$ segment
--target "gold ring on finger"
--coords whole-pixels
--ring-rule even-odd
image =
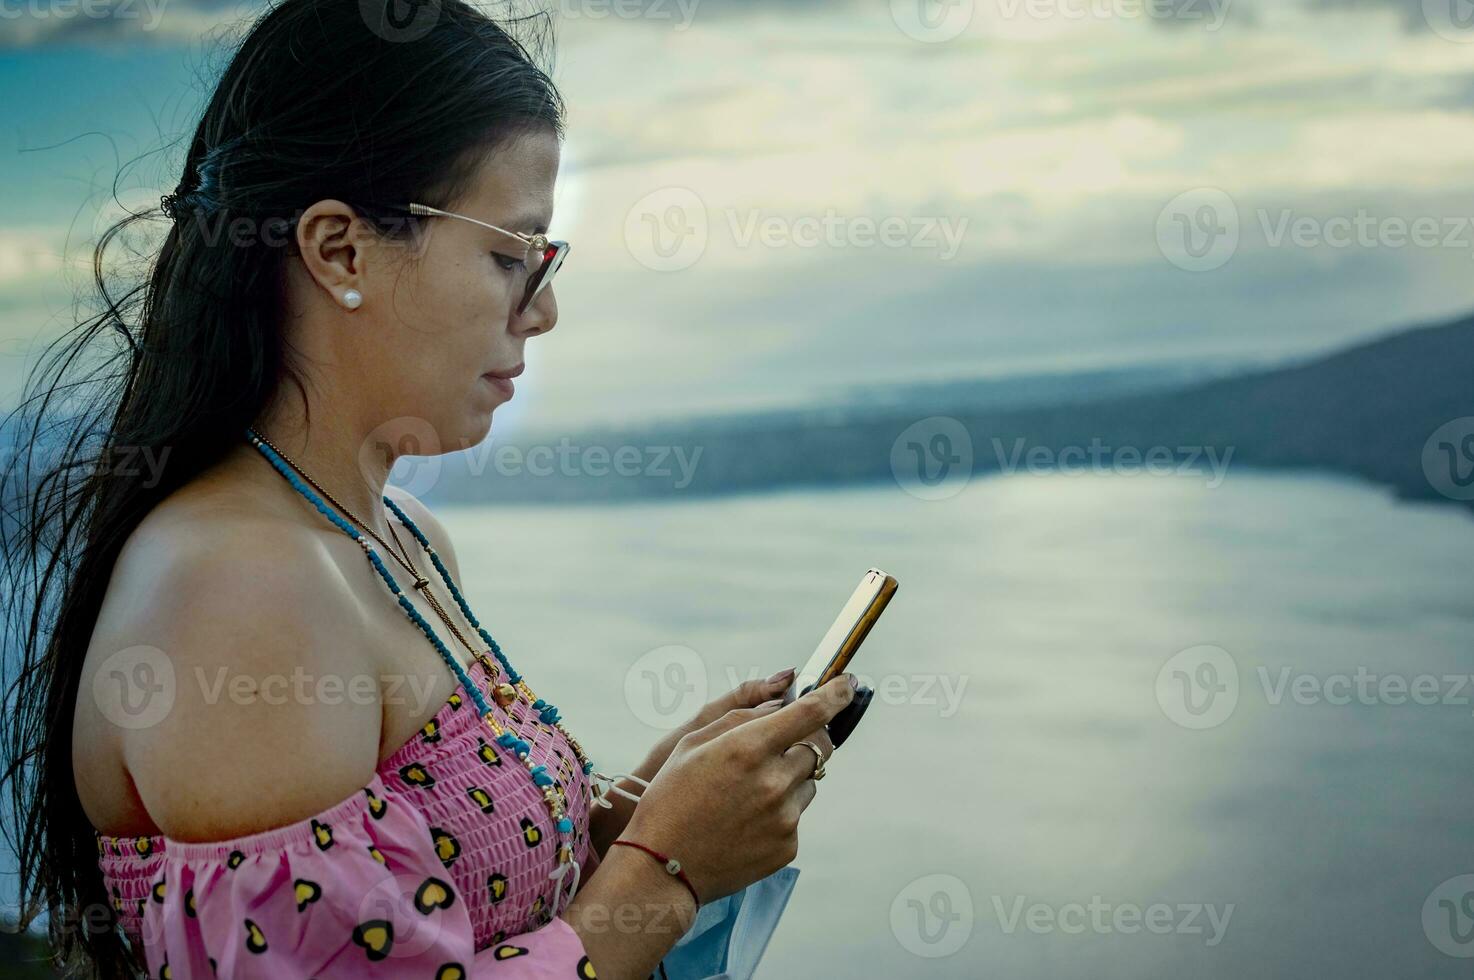
[[[814,752],[816,759],[815,767],[810,778],[816,781],[821,780],[825,774],[824,761],[824,756],[820,747],[815,743],[809,740],[802,740],[794,744],[796,746],[801,745],[809,748]]]

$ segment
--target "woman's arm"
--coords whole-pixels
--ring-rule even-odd
[[[622,847],[602,860],[595,874],[582,886],[562,916],[577,934],[601,980],[639,980],[652,975],[660,961],[690,927],[698,910],[689,892],[652,857],[632,848]]]
[[[625,828],[636,807],[636,802],[611,792],[607,797],[612,806],[607,808],[596,803],[591,804],[589,824],[590,843],[601,859],[605,857],[611,844]],[[676,741],[691,728],[687,725],[680,728],[661,739],[632,774],[647,783],[653,779],[673,750]],[[622,789],[638,797],[642,788],[640,784],[627,780],[615,782]]]
[[[293,677],[377,678],[376,665],[359,657],[361,627],[352,605],[322,583],[333,581],[337,570],[319,540],[272,521],[221,523],[164,529],[136,547],[115,578],[93,639],[86,672],[116,673],[108,662],[114,651],[147,650],[159,710],[152,724],[120,726],[93,698],[79,698],[80,729],[93,736],[76,751],[93,751],[95,741],[118,740],[122,762],[144,809],[160,832],[181,841],[220,839],[264,830],[316,812],[359,790],[376,771],[382,709],[374,700],[316,698],[293,683]],[[94,690],[92,676],[84,676],[83,691]]]

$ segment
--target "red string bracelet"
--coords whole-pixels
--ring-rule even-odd
[[[611,846],[616,845],[622,845],[636,848],[650,855],[660,862],[668,873],[675,877],[686,887],[699,908],[701,902],[685,871],[681,867],[679,861],[642,844],[624,839],[617,839],[611,842]]]

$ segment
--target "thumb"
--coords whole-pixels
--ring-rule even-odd
[[[854,674],[840,674],[779,710],[764,711],[752,731],[772,752],[781,753],[801,738],[827,725],[833,717],[853,700],[855,689]]]

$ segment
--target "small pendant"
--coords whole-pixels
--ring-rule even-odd
[[[504,682],[497,685],[493,690],[493,698],[499,706],[505,708],[514,702],[517,697],[517,691],[513,686]]]

